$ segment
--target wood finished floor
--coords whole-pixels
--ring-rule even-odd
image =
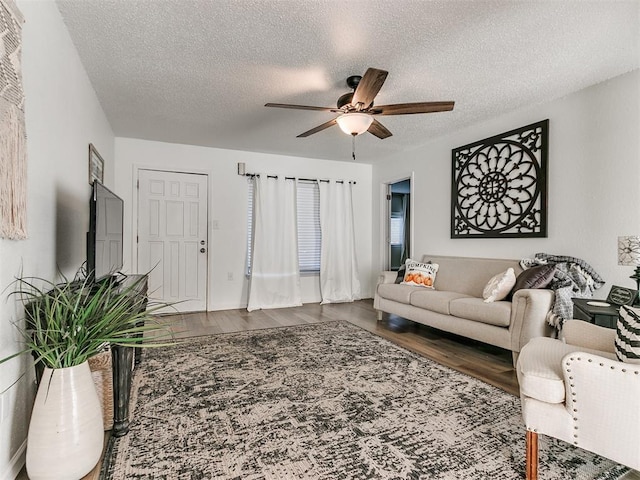
[[[401,346],[454,369],[475,377],[515,395],[520,393],[510,351],[502,349],[426,327],[393,315],[384,314],[383,320],[378,323],[371,299],[356,302],[345,304],[309,304],[299,307],[248,312],[244,309],[209,312],[202,312],[162,317],[161,322],[169,327],[177,338],[207,335],[285,326],[290,326],[336,320],[345,320],[387,339]]]
[[[286,326],[300,325],[327,321],[344,320],[389,340],[407,349],[454,369],[482,380],[515,395],[519,394],[517,379],[512,365],[511,352],[419,325],[396,316],[384,314],[383,320],[378,322],[372,304],[372,300],[363,300],[352,303],[323,305],[317,304],[307,304],[299,307],[248,312],[244,309],[161,316],[159,322],[167,326],[177,338],[182,338]],[[99,480],[101,461],[92,472],[82,480]],[[28,478],[23,470],[17,480],[23,480]]]

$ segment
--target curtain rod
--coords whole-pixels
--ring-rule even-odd
[[[327,179],[312,179],[304,178],[288,177],[284,176],[285,180],[297,180],[311,182],[317,182],[315,181],[324,182],[331,182]],[[245,173],[244,176],[249,177],[259,177],[261,174],[249,173]],[[267,178],[272,178],[277,179],[279,175],[267,175]],[[336,183],[345,183],[345,180],[336,180]],[[356,185],[356,181],[349,181],[348,183]]]

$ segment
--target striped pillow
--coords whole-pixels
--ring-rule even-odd
[[[616,356],[621,362],[640,364],[640,309],[629,307],[624,305],[620,307],[617,325],[615,343]]]

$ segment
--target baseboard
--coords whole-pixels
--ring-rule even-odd
[[[24,466],[25,465],[27,440],[25,439],[15,454],[12,458],[9,464],[8,469],[3,475],[0,480],[15,480],[18,475]]]

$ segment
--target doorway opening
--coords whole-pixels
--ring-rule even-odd
[[[388,191],[387,195],[388,207],[388,269],[396,271],[404,264],[406,259],[410,257],[411,247],[411,180],[409,178],[388,184]]]

